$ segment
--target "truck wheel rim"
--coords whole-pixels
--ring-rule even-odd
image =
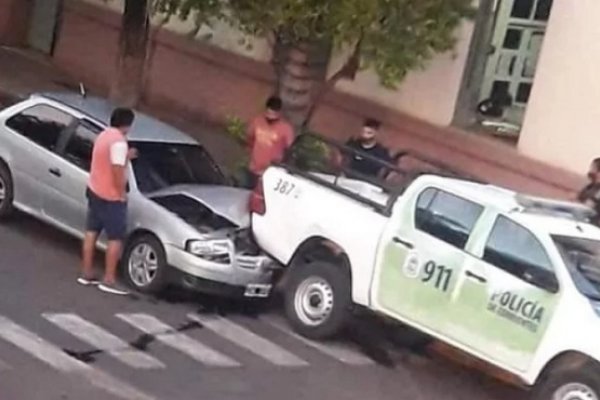
[[[149,245],[145,243],[140,243],[133,248],[128,261],[128,269],[129,275],[134,284],[140,287],[145,287],[152,283],[158,270],[158,259],[155,250]]]
[[[556,390],[552,399],[553,400],[599,400],[598,396],[595,391],[588,386],[584,384],[576,383],[570,383],[563,386]]]
[[[317,277],[309,277],[300,284],[296,292],[294,303],[296,313],[301,322],[309,326],[317,326],[323,323],[330,315],[332,311],[334,303],[334,299],[333,290],[330,284],[324,279]]]

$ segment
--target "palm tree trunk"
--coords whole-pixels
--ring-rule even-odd
[[[149,16],[150,6],[148,0],[126,0],[122,21],[120,36],[119,51],[117,63],[117,75],[111,86],[110,95],[111,99],[116,103],[123,106],[133,107],[138,104],[142,97],[144,78],[144,71],[148,46],[150,21]]]

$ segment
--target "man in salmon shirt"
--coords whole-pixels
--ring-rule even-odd
[[[286,151],[292,146],[294,139],[293,127],[281,116],[282,104],[281,98],[275,97],[270,97],[266,103],[266,111],[253,119],[248,127],[247,134],[247,141],[250,153],[249,172],[248,184],[251,188],[255,187],[258,181],[267,168],[272,164],[283,161]]]
[[[127,178],[127,167],[129,160],[135,156],[135,151],[129,150],[126,138],[135,117],[133,111],[125,108],[117,108],[112,113],[109,127],[100,134],[94,143],[89,181],[87,190],[88,204],[88,212],[85,235],[82,252],[83,258],[81,275],[77,282],[85,286],[98,285],[99,289],[108,293],[122,295],[128,294],[127,290],[119,285],[116,280],[116,271],[127,227],[127,196],[126,192]],[[103,230],[107,234],[108,244],[105,259],[105,274],[101,283],[93,276],[93,265],[94,253],[98,237]]]

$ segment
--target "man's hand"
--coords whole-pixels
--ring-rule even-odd
[[[130,161],[135,159],[138,157],[139,153],[137,149],[135,148],[130,148],[128,151],[128,152],[127,156]]]

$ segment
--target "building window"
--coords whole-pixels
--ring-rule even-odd
[[[518,50],[521,44],[522,37],[523,31],[519,29],[512,28],[507,30],[503,45],[503,48],[507,49],[511,49]]]
[[[550,12],[552,7],[553,1],[551,0],[538,0],[536,11],[534,17],[535,20],[542,21],[548,21],[550,16]]]

